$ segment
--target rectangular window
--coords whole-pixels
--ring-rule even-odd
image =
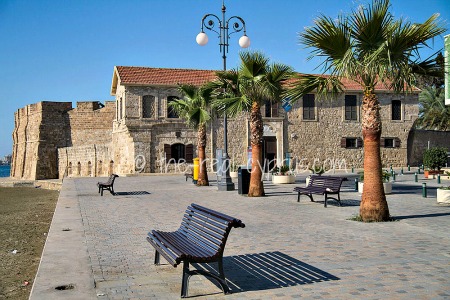
[[[154,102],[155,97],[151,95],[144,95],[142,99],[142,117],[145,118],[150,118],[154,117],[154,106],[155,100]]]
[[[401,120],[401,101],[399,100],[392,100],[392,120]]]
[[[395,138],[387,137],[386,138],[382,138],[380,139],[380,143],[381,147],[388,148],[399,148],[401,143],[401,142],[399,138]]]
[[[390,138],[385,138],[384,143],[384,147],[387,148],[393,148],[394,146],[394,139]]]
[[[303,120],[315,120],[315,101],[314,94],[307,94],[303,96]]]
[[[363,142],[362,138],[350,137],[342,137],[341,140],[341,147],[344,148],[354,149],[363,147]]]
[[[278,108],[279,104],[277,102],[273,103],[270,101],[265,101],[265,112],[264,116],[267,117],[277,117],[279,116],[278,112]]]
[[[357,102],[356,95],[345,95],[345,120],[357,120]]]

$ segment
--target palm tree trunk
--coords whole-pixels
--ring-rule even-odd
[[[262,115],[261,114],[260,106],[257,102],[253,102],[250,117],[251,142],[252,150],[252,167],[248,197],[259,197],[264,196],[264,188],[262,178],[262,166],[261,162],[262,158],[263,127]]]
[[[390,218],[388,206],[383,188],[382,175],[382,167],[380,151],[380,140],[382,128],[380,113],[380,105],[376,96],[372,89],[368,89],[364,94],[362,110],[362,131],[364,142],[364,186],[360,208],[360,216],[364,222],[377,221],[386,221]]]
[[[209,183],[207,173],[207,167],[205,151],[207,139],[206,134],[206,126],[205,124],[201,124],[200,126],[199,124],[198,135],[198,143],[199,165],[199,172],[197,184],[199,186],[209,186]]]

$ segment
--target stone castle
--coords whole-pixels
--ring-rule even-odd
[[[176,69],[118,66],[114,68],[110,95],[115,96],[115,101],[106,101],[103,105],[100,101],[78,102],[74,109],[71,102],[41,102],[19,109],[15,114],[15,126],[13,134],[13,150],[11,177],[31,180],[83,176],[106,176],[111,173],[124,174],[170,172],[182,172],[196,155],[196,132],[188,127],[168,106],[169,102],[181,97],[177,88],[179,83],[201,85],[215,78],[215,70]],[[280,165],[288,158],[292,167],[307,166],[317,163],[340,168],[362,168],[364,146],[361,137],[361,104],[362,92],[354,82],[348,81],[344,83],[345,93],[332,101],[316,99],[314,94],[307,95],[301,100],[293,104],[291,110],[287,111],[279,104],[266,103],[262,108],[264,127],[263,155],[269,166]],[[381,152],[384,166],[396,166],[417,165],[421,159],[421,148],[414,147],[414,140],[420,141],[431,137],[427,133],[414,131],[413,124],[418,115],[418,90],[405,94],[395,94],[381,86],[377,88],[380,103],[383,125]],[[247,114],[228,120],[228,153],[234,165],[246,164],[249,145],[249,123]],[[223,144],[223,119],[214,119],[209,127],[207,156],[212,159]],[[432,138],[435,145],[448,146],[448,136],[437,133]]]

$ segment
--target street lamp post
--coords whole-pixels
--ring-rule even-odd
[[[205,28],[218,34],[220,50],[223,60],[223,70],[226,71],[226,54],[228,53],[229,41],[230,35],[243,30],[243,35],[239,40],[240,47],[245,48],[250,47],[250,40],[246,34],[246,28],[244,20],[238,16],[233,16],[228,19],[225,18],[226,8],[222,0],[222,20],[216,14],[207,14],[202,18],[201,25],[201,32],[197,35],[196,40],[199,45],[203,46],[208,43],[208,37],[204,31]],[[234,185],[230,177],[227,136],[227,116],[225,112],[224,119],[224,142],[223,165],[225,169],[225,176],[222,176],[221,183],[217,185],[219,190],[228,191],[234,190]],[[230,21],[233,23],[231,32],[229,27]],[[217,27],[215,21],[219,22]]]

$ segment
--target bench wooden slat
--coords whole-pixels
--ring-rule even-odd
[[[222,258],[227,239],[231,228],[245,227],[245,224],[240,220],[227,215],[196,204],[192,203],[186,210],[181,223],[177,231],[171,232],[165,232],[154,230],[149,233],[147,239],[151,245],[155,248],[155,264],[159,264],[159,256],[161,255],[171,264],[175,267],[183,261],[183,274],[181,296],[183,297],[187,296],[187,292],[188,280],[191,275],[201,274],[215,279],[219,282],[225,294],[229,292],[229,288],[226,282],[223,270],[223,265]],[[205,270],[189,270],[189,263],[210,263],[212,262],[218,262],[219,275]]]
[[[212,216],[216,217],[218,222],[222,222],[222,220],[236,228],[239,227],[243,228],[246,226],[245,225],[242,221],[222,213],[209,209],[205,207],[195,204],[195,208],[193,208],[193,210],[202,212],[208,214],[209,214],[208,217]]]
[[[212,255],[215,253],[212,251],[206,251],[198,246],[194,243],[187,241],[185,236],[181,234],[177,231],[178,232],[163,233],[163,237],[170,242],[173,247],[175,247],[182,252],[182,256],[190,259],[199,258]]]
[[[184,232],[189,232],[191,235],[196,237],[196,239],[198,239],[208,244],[214,251],[218,251],[220,248],[222,244],[222,240],[206,237],[197,229],[191,227],[191,228],[184,227],[180,227],[179,231],[180,230]]]
[[[206,238],[198,233],[198,231],[191,229],[193,228],[188,228],[184,227],[179,229],[180,230],[186,235],[190,236],[196,240],[198,240],[205,244],[210,250],[214,251],[218,251],[222,245],[222,241],[220,240],[213,240],[209,238]]]
[[[191,219],[183,219],[182,224],[187,227],[193,227],[197,229],[202,232],[200,234],[207,238],[213,237],[220,240],[222,239],[225,232],[225,231],[219,232],[221,231],[214,230],[210,228],[207,224],[203,224],[206,226],[202,226],[202,224]]]
[[[183,216],[186,218],[191,218],[195,217],[196,219],[200,219],[199,222],[210,224],[212,227],[217,228],[221,230],[226,230],[228,227],[228,223],[222,222],[206,217],[202,214],[200,214],[191,211],[188,215],[187,213]]]

